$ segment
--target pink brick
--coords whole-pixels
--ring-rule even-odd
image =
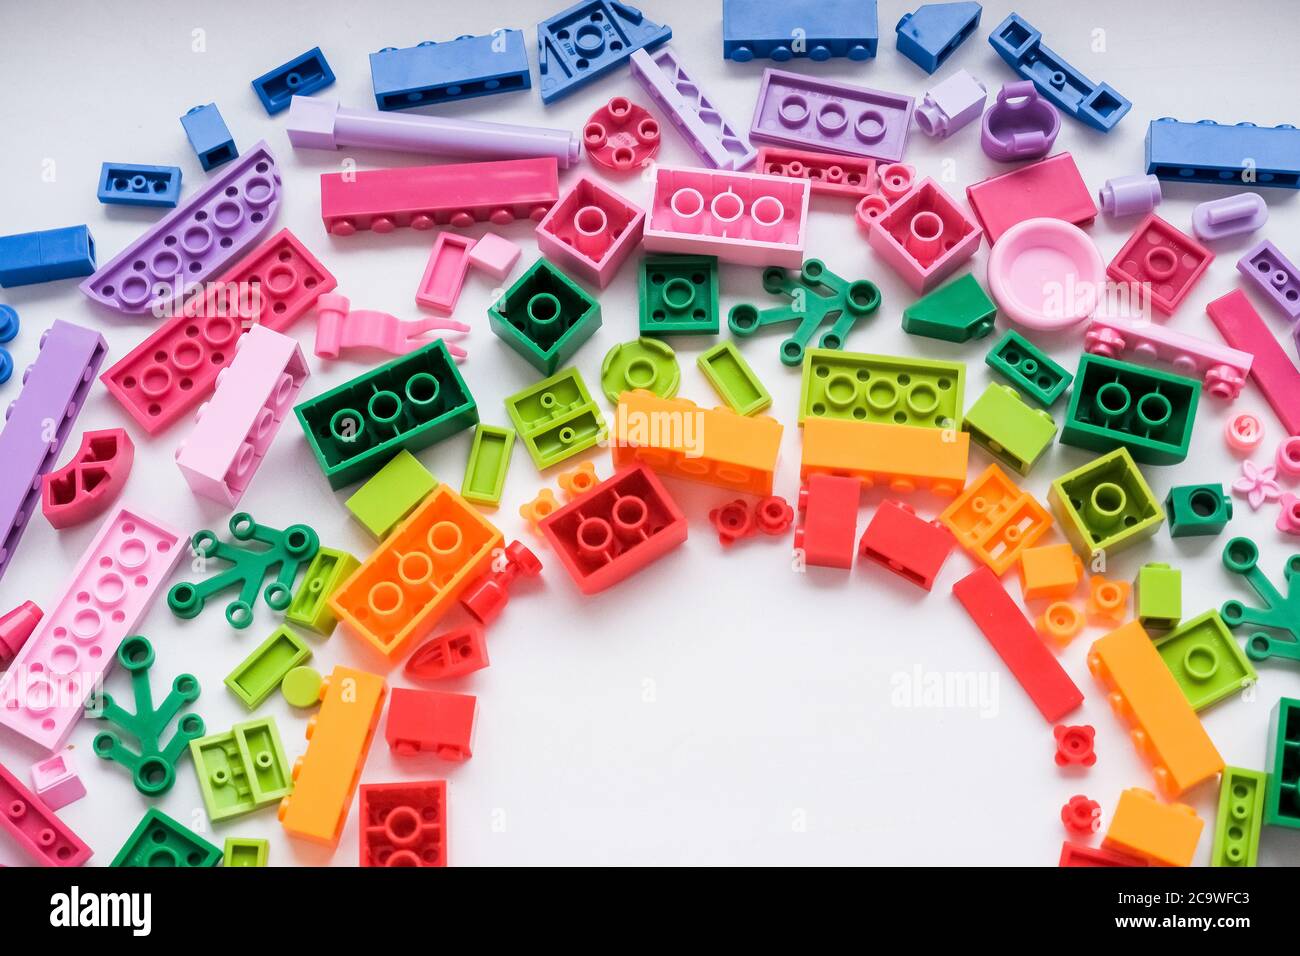
[[[504,280],[514,268],[522,252],[520,246],[497,234],[489,232],[480,237],[469,250],[469,262],[472,267],[485,272],[499,280]]]
[[[86,793],[84,782],[80,778],[68,750],[48,757],[34,764],[31,771],[34,791],[39,798],[53,810],[58,810],[84,797]]]
[[[76,867],[90,860],[92,851],[82,840],[57,818],[52,809],[29,790],[4,766],[0,765],[0,821],[0,828],[8,831],[38,866]]]
[[[471,238],[444,231],[440,233],[435,243],[415,297],[418,305],[449,315],[456,306],[464,284],[470,262],[469,255],[477,242]]]
[[[595,180],[585,177],[579,179],[539,223],[535,231],[539,249],[547,258],[579,278],[602,289],[612,281],[618,269],[640,243],[645,222],[645,212]]]
[[[869,246],[918,293],[925,293],[935,287],[973,256],[980,244],[982,232],[954,200],[931,179],[925,178],[895,202],[868,233]]]

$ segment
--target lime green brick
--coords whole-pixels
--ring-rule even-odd
[[[603,440],[606,433],[606,424],[577,368],[567,368],[505,399],[508,414],[519,436],[537,467],[543,470],[566,460]]]
[[[328,599],[351,575],[360,565],[360,561],[349,553],[329,548],[321,547],[309,566],[285,613],[285,621],[327,637],[332,634],[337,624],[337,619],[328,604]]]
[[[1165,563],[1151,562],[1140,567],[1134,582],[1134,592],[1136,615],[1141,624],[1149,630],[1168,630],[1176,626],[1181,618],[1182,597],[1181,580],[1181,571]]]
[[[656,339],[643,337],[635,341],[617,344],[611,348],[604,358],[601,370],[601,383],[604,394],[611,403],[617,404],[623,392],[642,388],[664,398],[673,398],[677,393],[680,382],[680,369],[674,352],[670,346]]]
[[[1087,563],[1097,552],[1112,554],[1155,534],[1164,520],[1163,510],[1126,448],[1119,448],[1062,476],[1052,483],[1049,490],[1049,501],[1067,537]]]
[[[1154,645],[1193,708],[1199,711],[1242,691],[1257,680],[1256,670],[1234,638],[1217,611],[1211,610],[1182,623],[1168,634],[1154,641]]]
[[[225,679],[226,686],[251,710],[261,704],[279,685],[285,674],[311,657],[311,649],[286,626],[280,626],[232,672]]]
[[[1028,474],[1034,464],[1052,443],[1057,431],[1056,423],[1047,411],[1029,406],[1013,388],[991,382],[966,413],[962,428],[971,434],[971,439],[998,460],[1023,475]]]
[[[1210,862],[1212,867],[1253,867],[1257,865],[1259,844],[1263,823],[1267,776],[1261,772],[1226,765],[1222,773],[1220,795]]]
[[[600,305],[556,267],[540,257],[487,312],[491,329],[531,365],[548,376],[573,356],[576,352],[601,326]]]
[[[993,330],[997,307],[971,273],[967,274],[934,290],[904,309],[902,316],[902,327],[906,333],[957,343],[962,343],[987,336]]]
[[[437,480],[410,452],[403,449],[344,502],[355,518],[375,537],[382,540],[401,521],[412,512],[437,485]]]
[[[210,735],[190,743],[190,750],[208,817],[215,822],[246,814],[278,802],[293,791],[292,774],[275,721],[269,717],[233,725],[229,732]]]
[[[753,415],[769,407],[772,402],[772,397],[732,341],[723,341],[697,356],[697,365],[724,402],[740,415]]]
[[[225,867],[268,867],[269,853],[269,841],[264,839],[242,838],[229,837],[225,840],[223,858]]]
[[[956,428],[961,426],[964,397],[965,363],[869,354],[815,348],[806,350],[803,366],[799,421],[801,425],[808,417],[828,418],[940,428]]]
[[[465,499],[479,505],[495,507],[499,505],[510,464],[511,455],[516,438],[514,429],[483,424],[479,424],[476,428],[467,462],[461,493]]]

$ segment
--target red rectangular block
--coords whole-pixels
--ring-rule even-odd
[[[1065,841],[1062,846],[1058,867],[1145,867],[1149,864],[1144,860],[1106,849],[1083,846]]]
[[[1250,377],[1260,389],[1290,436],[1300,434],[1300,373],[1244,293],[1238,289],[1210,302],[1205,310],[1226,343],[1232,347],[1255,355],[1250,370]]]
[[[38,866],[73,867],[80,866],[89,860],[92,854],[91,849],[74,833],[37,797],[6,768],[0,764],[0,826],[7,831]]]
[[[391,691],[385,734],[391,750],[402,757],[420,753],[431,753],[445,760],[464,761],[472,757],[473,738],[477,706],[477,700],[475,696],[422,689],[395,688]]]
[[[1070,153],[1064,152],[971,185],[967,189],[968,201],[991,243],[996,242],[1005,231],[1020,222],[1032,218],[1055,218],[1083,227],[1090,225],[1097,215],[1097,206]]]
[[[1082,704],[1083,694],[1064,670],[989,567],[982,566],[953,585],[953,593],[996,651],[1046,720],[1054,724]]]
[[[1128,241],[1107,267],[1107,275],[1117,283],[1138,284],[1148,287],[1152,307],[1167,316],[1172,315],[1213,261],[1214,253],[1154,214],[1149,214],[1138,226]]]
[[[799,493],[798,506],[803,521],[794,533],[794,548],[802,551],[807,565],[848,569],[852,567],[855,545],[857,516],[861,493],[861,479],[854,477],[812,474]]]
[[[929,592],[956,542],[952,534],[941,522],[921,519],[908,505],[892,500],[884,500],[876,511],[863,534],[859,547],[859,555],[884,567]]]
[[[447,809],[445,780],[412,783],[366,784],[360,787],[359,865],[363,867],[445,867],[447,863]]]

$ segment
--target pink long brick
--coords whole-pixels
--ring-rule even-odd
[[[1242,291],[1238,289],[1210,302],[1205,309],[1227,345],[1254,355],[1249,375],[1259,387],[1289,435],[1300,435],[1300,373],[1282,349],[1277,340]]]

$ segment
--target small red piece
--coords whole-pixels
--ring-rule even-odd
[[[1062,846],[1062,850],[1058,866],[1063,867],[1148,867],[1147,861],[1110,850],[1083,846],[1065,841]]]
[[[41,620],[44,612],[33,602],[27,601],[0,617],[0,667],[6,667],[18,654]]]
[[[472,744],[477,704],[475,696],[420,689],[394,688],[391,693],[386,726],[386,738],[392,751],[399,756],[410,756],[419,753],[432,753],[445,760],[462,761],[472,758]]]
[[[718,533],[720,542],[724,547],[728,547],[737,541],[753,534],[756,530],[755,516],[744,499],[736,499],[709,512],[709,520]]]
[[[755,510],[755,519],[758,530],[767,535],[774,536],[783,535],[792,525],[794,518],[794,510],[783,497],[776,495],[769,495],[760,500]]]
[[[591,115],[584,128],[583,136],[588,158],[596,165],[611,172],[630,172],[645,166],[657,155],[660,145],[660,129],[658,121],[644,108],[622,97],[615,97]]]
[[[1117,283],[1148,285],[1152,307],[1167,316],[1174,312],[1207,269],[1215,257],[1213,252],[1154,214],[1149,214],[1138,226],[1131,237],[1107,267],[1107,275]]]
[[[365,784],[360,787],[360,867],[443,867],[447,865],[447,813],[445,780],[411,783]]]
[[[486,626],[497,618],[508,602],[512,583],[519,577],[530,578],[537,577],[542,569],[542,564],[535,554],[516,539],[501,552],[493,555],[490,571],[469,586],[461,598],[462,606],[481,624]]]
[[[134,444],[123,428],[83,432],[80,446],[67,465],[42,477],[42,513],[54,528],[63,529],[86,522],[104,513],[122,491],[133,464]]]
[[[1075,795],[1061,808],[1061,819],[1066,828],[1075,833],[1082,834],[1096,832],[1100,826],[1100,806],[1098,802],[1090,799],[1083,795]]]
[[[848,569],[852,567],[855,543],[857,514],[861,493],[861,480],[857,478],[819,474],[812,474],[799,493],[798,507],[803,516],[802,524],[795,530],[794,549],[803,551],[806,564],[818,566]]]
[[[890,570],[927,591],[931,589],[938,574],[956,543],[950,531],[939,521],[926,521],[918,516],[910,506],[894,500],[884,500],[865,530],[859,545],[859,555]]]
[[[1059,725],[1054,728],[1057,751],[1054,759],[1058,766],[1080,765],[1091,768],[1096,762],[1094,747],[1095,729],[1090,725]]]
[[[435,680],[459,677],[489,666],[488,652],[483,628],[475,623],[466,627],[451,630],[436,636],[419,647],[406,662],[404,672],[409,678],[417,680]]]

